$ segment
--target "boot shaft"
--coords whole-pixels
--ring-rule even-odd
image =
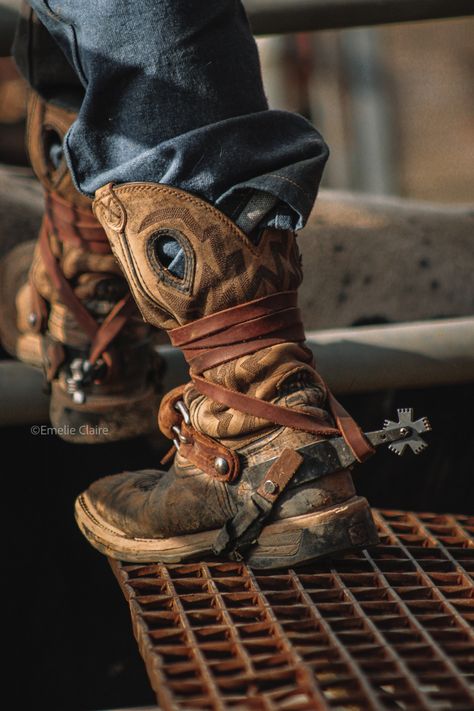
[[[168,186],[136,183],[119,186],[106,185],[96,195],[94,211],[107,233],[113,250],[125,273],[135,299],[146,321],[171,332],[172,341],[180,345],[178,333],[192,338],[193,328],[190,324],[245,304],[276,295],[281,304],[278,319],[287,318],[287,332],[298,330],[298,311],[290,301],[302,278],[301,262],[294,232],[266,229],[256,245],[226,216],[200,199]],[[325,386],[312,368],[312,355],[301,342],[293,342],[290,337],[258,342],[252,352],[231,358],[224,352],[224,362],[206,368],[203,375],[207,383],[216,384],[220,389],[240,393],[252,399],[274,403],[286,402],[291,407],[317,416],[330,428],[331,420],[323,410],[326,394]],[[275,423],[247,411],[243,411],[202,392],[194,380],[181,393],[194,428],[234,449],[250,444],[259,436],[275,431]],[[172,273],[163,259],[163,243],[172,240],[182,251],[183,267],[180,277]],[[241,343],[245,342],[250,332],[237,325],[241,330]],[[295,446],[309,439],[300,432]],[[188,354],[200,353],[199,347],[191,346]],[[253,328],[258,319],[251,320],[249,328]]]
[[[31,90],[28,98],[27,111],[27,149],[31,165],[34,172],[46,193],[54,193],[71,205],[82,208],[87,211],[92,213],[92,201],[86,196],[78,192],[73,183],[70,172],[63,156],[62,147],[65,135],[76,117],[75,113],[61,108],[45,101],[35,92]]]
[[[30,272],[30,282],[18,297],[20,326],[23,330],[31,313],[25,313],[24,304],[30,305],[32,301],[38,329],[45,328],[53,339],[76,348],[87,348],[92,336],[65,299],[51,266],[55,266],[69,286],[75,298],[94,319],[103,319],[129,291],[120,269],[111,251],[106,234],[92,213],[92,201],[77,191],[62,152],[64,137],[77,115],[45,101],[31,90],[28,103],[27,144],[32,167],[45,192],[45,212]],[[48,304],[42,315],[36,312],[40,299]],[[33,289],[39,297],[30,295]]]
[[[228,217],[207,203],[180,190],[157,184],[131,183],[119,186],[107,185],[96,193],[93,210],[106,232],[113,250],[125,273],[136,301],[145,319],[155,326],[169,330],[195,321],[203,317],[277,292],[295,290],[301,284],[302,270],[295,237],[293,232],[267,229],[258,244],[254,244]],[[177,242],[184,255],[184,268],[181,276],[174,275],[163,260],[163,244],[171,240]]]

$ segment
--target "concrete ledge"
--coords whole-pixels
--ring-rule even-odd
[[[306,227],[299,235],[305,276],[299,298],[307,330],[340,327],[474,315],[474,282],[472,275],[474,264],[474,206],[447,206],[395,198],[380,198],[367,195],[334,191],[322,191]]]

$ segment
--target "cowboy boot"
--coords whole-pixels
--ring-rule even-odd
[[[109,476],[94,483],[76,502],[76,517],[81,530],[93,546],[110,556],[129,561],[180,561],[213,553],[239,559],[244,557],[256,568],[291,566],[357,547],[373,545],[378,539],[367,500],[356,496],[350,472],[327,445],[335,437],[339,443],[342,434],[355,458],[361,461],[374,451],[355,423],[332,396],[313,366],[312,355],[306,345],[295,294],[303,276],[294,233],[267,228],[255,244],[230,219],[206,202],[177,189],[155,184],[133,183],[101,188],[96,194],[93,210],[104,228],[142,314],[148,322],[167,330],[173,344],[182,349],[190,367],[191,382],[164,397],[159,414],[160,429],[175,442],[174,464],[166,471],[150,470]],[[172,269],[165,247],[172,242],[181,256],[181,269]]]
[[[28,147],[32,166],[45,191],[45,210],[38,241],[18,244],[0,263],[1,304],[0,336],[5,349],[12,355],[29,364],[43,369],[50,388],[50,418],[55,431],[64,439],[72,442],[91,443],[117,440],[151,432],[156,424],[157,388],[157,366],[150,339],[152,330],[142,319],[130,294],[127,283],[111,251],[106,235],[92,213],[92,201],[75,189],[61,150],[63,138],[75,115],[48,103],[32,92],[28,108]]]

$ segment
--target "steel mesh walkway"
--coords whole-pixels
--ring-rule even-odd
[[[373,550],[299,569],[269,573],[255,572],[240,564],[211,562],[180,565],[134,565],[111,562],[130,605],[134,631],[161,709],[252,709],[292,711],[335,709],[353,711],[379,709],[474,711],[474,517],[378,511],[376,517],[383,544]]]

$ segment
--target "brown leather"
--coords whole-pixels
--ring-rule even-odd
[[[50,339],[43,342],[44,353],[43,354],[44,358],[43,362],[45,375],[48,382],[51,382],[56,376],[60,367],[63,363],[65,358],[65,354],[63,346],[58,342]]]
[[[265,336],[279,338],[281,342],[285,342],[285,334],[290,332],[294,335],[290,338],[301,342],[305,340],[304,330],[300,319],[301,317],[299,309],[295,308],[289,308],[234,325],[216,334],[199,338],[181,347],[189,362],[199,355],[201,350],[205,351],[222,346],[226,347],[244,342],[250,342],[258,338],[260,339]],[[170,335],[173,342],[173,330]],[[203,370],[208,369],[204,366]],[[194,351],[198,351],[197,355]]]
[[[218,365],[220,365],[244,356],[253,354],[265,348],[290,342],[301,343],[301,325],[298,324],[295,328],[280,329],[278,335],[241,342],[208,351],[202,350],[197,355],[189,358],[189,351],[184,354],[197,381],[198,374],[211,369]],[[308,358],[304,357],[305,362],[312,363],[312,355]]]
[[[339,427],[331,426],[324,411],[305,402],[303,407],[285,407],[275,403],[289,382],[304,382],[300,391],[326,394],[325,384],[314,370],[311,352],[304,345],[304,332],[296,302],[296,290],[301,281],[301,268],[294,233],[267,229],[256,246],[223,214],[202,200],[179,190],[158,184],[132,183],[116,186],[109,184],[97,191],[93,210],[107,233],[114,252],[126,275],[135,299],[146,320],[169,331],[172,342],[182,349],[189,363],[192,383],[183,390],[194,427],[205,435],[210,435],[211,416],[218,424],[212,426],[212,435],[222,441],[225,429],[235,437],[277,425],[324,437],[335,436],[342,432],[359,460],[369,456],[373,450],[357,426],[341,406],[331,399]],[[173,236],[179,243],[186,258],[183,278],[170,273],[156,255],[154,246],[161,235]]]
[[[91,340],[89,360],[93,365],[107,350],[113,340],[127,323],[129,319],[137,310],[130,294],[118,301],[101,324],[93,318],[75,294],[70,284],[65,278],[59,265],[51,250],[46,223],[43,224],[39,240],[40,249],[44,264],[52,283],[60,296],[64,304],[68,307]],[[111,359],[109,355],[109,365]]]
[[[91,206],[91,200],[78,192],[72,182],[70,173],[64,160],[57,169],[52,166],[47,154],[47,138],[49,132],[54,132],[61,139],[63,138],[75,118],[75,114],[46,102],[32,90],[28,97],[27,116],[27,148],[32,167],[39,181],[47,192],[53,191],[62,198],[75,205],[90,210]]]
[[[205,317],[193,323],[194,330],[186,326],[171,330],[169,334],[172,343],[181,348],[193,372],[198,375],[214,366],[257,351],[265,347],[291,341],[302,343],[306,339],[299,309],[293,305],[296,301],[296,292],[285,292],[266,297],[214,314],[211,318]]]
[[[172,429],[173,426],[180,427],[183,419],[181,414],[177,410],[175,406],[177,402],[183,399],[184,384],[174,388],[163,396],[158,413],[158,425],[160,430],[168,439],[173,440],[175,435]]]
[[[187,442],[180,441],[179,451],[190,462],[209,475],[221,481],[234,481],[240,473],[240,461],[236,454],[213,438],[206,436],[184,422],[182,414],[176,408],[176,403],[183,400],[184,385],[179,385],[164,396],[160,405],[158,416],[158,425],[163,434],[170,439],[176,439],[176,434],[172,428],[177,426]],[[219,456],[227,462],[228,471],[224,474],[219,474],[214,463]],[[166,463],[173,452],[172,449],[161,463]]]
[[[345,409],[336,399],[330,391],[328,391],[328,404],[340,431],[349,447],[350,447],[356,458],[360,462],[364,461],[375,453],[375,449],[370,443],[364,435],[362,431],[357,424]]]
[[[55,193],[46,193],[45,200],[45,215],[49,230],[53,230],[57,238],[62,242],[66,242],[89,251],[104,254],[111,254],[111,249],[105,232],[92,213],[90,206],[81,207],[65,200]]]
[[[187,425],[183,422],[180,427],[182,435],[187,441],[180,440],[180,446],[179,450],[181,455],[210,476],[220,481],[227,482],[231,482],[235,480],[240,473],[240,462],[237,454],[220,443],[215,439],[209,437],[199,432],[192,427]],[[227,464],[227,470],[224,474],[220,474],[216,468],[216,458],[221,458],[225,460]]]
[[[274,424],[283,426],[326,437],[335,436],[340,434],[338,429],[326,425],[313,415],[307,414],[248,396],[238,392],[231,391],[220,385],[201,378],[193,378],[193,382],[202,394],[213,400],[229,407],[265,420]]]
[[[90,338],[94,337],[97,329],[97,325],[95,320],[75,295],[73,290],[69,283],[64,276],[58,262],[51,249],[49,238],[48,225],[48,221],[43,221],[39,238],[39,247],[42,260],[52,284],[62,301],[74,314],[77,321]]]
[[[190,375],[197,390],[212,400],[279,425],[296,429],[323,436],[333,436],[341,433],[358,460],[362,461],[372,455],[374,450],[355,422],[331,394],[329,401],[330,409],[340,429],[327,426],[320,418],[236,392],[201,377],[204,371],[239,356],[256,352],[266,346],[289,341],[304,341],[304,331],[296,305],[296,292],[279,293],[238,306],[199,320],[193,323],[193,328],[186,326],[170,331],[171,342],[180,346],[190,365]],[[292,320],[294,331],[287,329]],[[272,333],[272,339],[263,338]]]
[[[111,370],[113,363],[112,352],[108,352],[111,343],[128,323],[131,316],[136,314],[136,308],[129,294],[118,300],[101,324],[90,312],[76,292],[93,293],[95,283],[117,271],[107,236],[92,212],[92,201],[78,192],[74,186],[65,161],[57,168],[52,166],[47,153],[49,132],[53,132],[54,140],[61,141],[76,115],[50,104],[31,91],[28,106],[27,140],[32,166],[45,191],[45,211],[39,237],[36,254],[30,274],[31,310],[37,318],[31,327],[37,332],[46,332],[55,319],[61,322],[59,302],[65,306],[67,311],[61,319],[75,322],[90,341],[89,361],[93,364],[102,356]],[[46,369],[50,374],[57,373],[60,353],[64,354],[64,349],[58,347],[53,356],[54,366]],[[88,285],[84,286],[84,280],[88,278]]]
[[[268,295],[218,312],[201,318],[184,326],[176,328],[169,332],[170,339],[173,345],[182,348],[197,339],[217,333],[223,330],[228,330],[230,326],[237,325],[286,309],[297,307],[297,291],[285,291]]]
[[[34,321],[28,323],[29,328],[36,333],[40,333],[44,331],[47,325],[48,317],[48,311],[47,304],[38,291],[32,279],[30,279],[30,293],[31,297],[30,304],[30,308],[29,312],[35,316]]]
[[[97,191],[93,206],[94,212],[104,228],[117,258],[125,274],[136,302],[146,321],[156,326],[167,330],[188,324],[210,314],[277,292],[297,289],[301,280],[301,271],[294,233],[269,229],[257,246],[224,214],[204,201],[183,191],[165,185],[142,183],[130,183],[116,186],[109,184]],[[178,237],[186,257],[186,269],[182,279],[174,277],[154,256],[153,243],[160,235],[170,233]]]
[[[270,467],[265,476],[265,479],[257,490],[258,494],[271,503],[274,503],[289,483],[300,466],[303,462],[303,456],[293,449],[285,448],[279,457]]]
[[[94,363],[107,351],[110,345],[129,321],[130,317],[136,314],[136,307],[130,294],[126,294],[122,299],[117,302],[101,324],[97,324],[97,328],[96,333],[92,340],[89,356],[89,362]]]

